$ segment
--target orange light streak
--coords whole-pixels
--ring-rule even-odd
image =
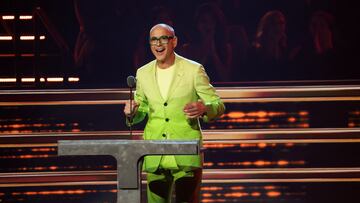
[[[205,197],[212,197],[212,194],[210,193],[203,193],[202,196]]]
[[[264,186],[264,189],[267,190],[274,190],[275,188],[276,187],[272,185],[271,185]]]
[[[242,186],[233,186],[229,188],[232,190],[242,190],[246,189]]]
[[[289,162],[285,160],[279,160],[278,163],[279,166],[285,166],[289,164]]]
[[[202,199],[202,202],[205,203],[220,202],[226,202],[226,200],[224,199],[214,199],[216,200],[212,199],[207,199],[206,198]]]
[[[259,192],[252,192],[251,195],[253,197],[257,197],[261,196],[261,193]]]
[[[202,165],[209,167],[214,165],[214,163],[210,162],[206,162]]]
[[[278,197],[282,194],[280,192],[276,191],[270,191],[265,194],[269,197]]]
[[[234,193],[227,193],[223,195],[226,197],[242,197],[249,196],[249,193],[243,192],[238,192]]]
[[[213,186],[215,187],[202,187],[201,190],[206,191],[221,191],[225,189],[223,187],[219,187]]]
[[[236,112],[231,112],[226,115],[230,118],[240,118],[245,117],[246,114],[243,112],[238,112],[234,111]]]
[[[45,152],[56,151],[56,149],[54,148],[32,148],[31,151],[36,152]]]
[[[289,119],[288,117],[288,122],[292,122],[290,123],[296,122],[296,118],[294,117],[290,117]]]
[[[309,113],[306,111],[300,111],[299,114],[301,116],[308,116]]]

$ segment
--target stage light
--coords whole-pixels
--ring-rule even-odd
[[[11,15],[6,15],[2,16],[2,19],[5,20],[14,20],[15,18],[15,16]]]
[[[21,82],[35,82],[35,78],[21,78]]]
[[[13,39],[12,36],[0,36],[0,40],[12,40]]]
[[[20,36],[20,40],[34,40],[35,38],[35,36]]]
[[[39,37],[40,40],[44,40],[45,38],[45,36],[43,35]]]
[[[45,82],[45,78],[40,78],[40,82]]]
[[[68,80],[68,82],[78,82],[80,80],[79,77],[69,77]]]
[[[29,15],[20,15],[19,18],[21,20],[29,20],[33,18],[33,16]]]
[[[18,80],[15,78],[0,78],[0,82],[5,83],[10,83],[15,82]]]
[[[64,78],[62,77],[49,77],[48,79],[47,77],[47,82],[63,82]]]

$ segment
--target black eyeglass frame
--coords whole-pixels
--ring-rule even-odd
[[[164,36],[157,37],[153,37],[149,38],[149,44],[152,45],[157,45],[158,43],[162,45],[163,44],[168,44],[170,40],[175,38],[177,36],[172,36],[162,35]],[[162,42],[162,40],[164,40],[167,42]]]

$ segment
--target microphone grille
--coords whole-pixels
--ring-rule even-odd
[[[128,76],[127,79],[127,83],[128,87],[132,88],[135,87],[136,83],[136,80],[134,76]]]

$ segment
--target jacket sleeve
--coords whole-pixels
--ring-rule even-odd
[[[136,90],[135,92],[134,99],[139,105],[138,109],[133,119],[132,118],[132,122],[127,118],[126,120],[126,124],[129,126],[134,125],[141,122],[146,116],[149,110],[148,101],[143,91],[142,85],[141,83],[141,79],[137,78],[139,77],[137,76]]]
[[[197,94],[202,101],[203,101],[207,108],[206,114],[202,117],[204,122],[209,122],[215,119],[220,117],[224,112],[225,110],[225,106],[218,95],[217,94],[214,87],[210,84],[209,79],[204,69],[205,68],[201,66],[197,71],[196,75],[195,76],[195,87]]]

